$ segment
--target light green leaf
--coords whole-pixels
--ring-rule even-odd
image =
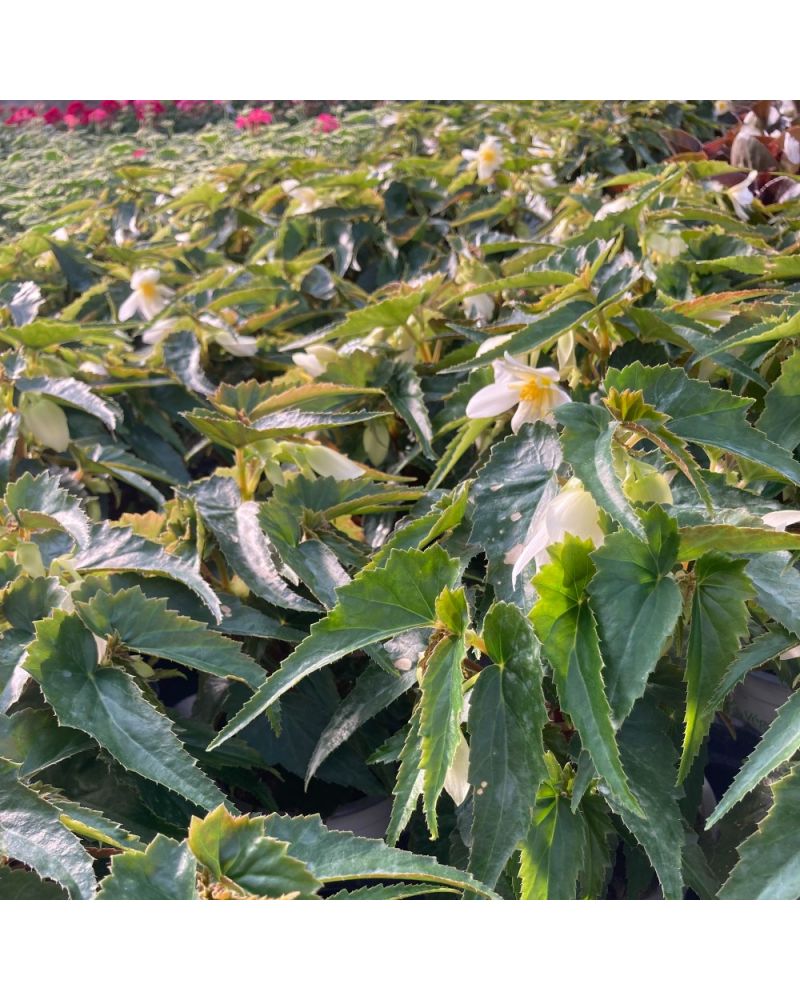
[[[604,544],[591,555],[597,570],[588,587],[592,609],[596,616],[605,667],[604,674],[606,693],[615,720],[621,724],[644,691],[647,680],[677,622],[682,604],[678,585],[670,573],[676,561],[678,543],[676,523],[656,505],[639,515],[646,537],[645,542],[624,530],[606,536]]]
[[[89,540],[89,520],[83,509],[79,499],[60,486],[57,477],[45,471],[35,477],[27,471],[7,487],[3,502],[9,511],[23,527],[34,531],[54,529],[65,531],[81,546],[87,545]]]
[[[594,618],[586,599],[585,589],[594,572],[590,557],[593,544],[568,535],[564,543],[549,548],[553,561],[543,567],[534,579],[534,586],[539,596],[530,616],[553,671],[561,707],[570,717],[593,761],[597,770],[619,802],[638,815],[641,810],[630,790],[619,756],[611,713],[604,686],[602,661]]]
[[[800,550],[800,536],[774,529],[723,524],[709,524],[685,527],[680,529],[680,543],[677,559],[682,562],[691,561],[708,552],[722,552],[734,554],[745,554],[771,551]]]
[[[404,899],[425,896],[431,894],[439,895],[444,894],[457,894],[458,890],[453,887],[422,883],[413,884],[401,883],[396,884],[367,886],[351,890],[344,889],[326,898],[337,901],[366,900],[378,901]],[[0,898],[2,898],[2,887],[0,883]]]
[[[409,821],[416,807],[422,791],[424,776],[421,767],[421,741],[419,731],[420,709],[419,702],[412,714],[405,740],[400,751],[400,761],[393,793],[393,800],[390,820],[386,835],[387,844],[394,845]]]
[[[606,391],[641,390],[646,402],[670,418],[666,425],[669,432],[688,441],[719,448],[765,466],[791,482],[800,485],[800,466],[787,451],[774,443],[746,420],[746,413],[753,401],[688,377],[682,369],[667,364],[648,368],[637,362],[621,370],[609,368],[605,380]]]
[[[298,898],[313,899],[322,883],[313,876],[304,863],[288,855],[286,843],[265,835],[265,817],[232,816],[222,805],[202,819],[192,817],[188,837],[188,845],[199,862],[210,870],[211,874],[224,885],[232,883],[250,895],[271,898],[297,893]]]
[[[470,734],[469,783],[474,787],[470,871],[488,885],[494,886],[512,853],[529,829],[539,783],[547,778],[541,732],[547,720],[538,643],[529,622],[514,605],[499,603],[492,606],[484,620],[482,639],[494,664],[484,666],[472,691],[468,723]]]
[[[437,643],[426,659],[421,684],[422,693],[420,714],[421,764],[423,771],[423,807],[433,840],[438,836],[436,804],[443,788],[448,770],[453,761],[461,733],[460,722],[463,701],[461,664],[466,652],[462,635],[445,635]]]
[[[687,694],[684,743],[678,781],[683,782],[705,737],[718,705],[715,700],[719,686],[747,631],[748,614],[746,602],[754,596],[752,587],[744,571],[746,564],[744,560],[734,561],[721,554],[708,553],[698,558],[695,568],[695,588],[692,604],[692,617],[688,643],[686,672]]]
[[[793,563],[793,557],[776,552],[761,554],[750,559],[747,566],[747,575],[755,588],[757,603],[774,619],[793,633],[800,636],[800,575]]]
[[[304,677],[354,651],[416,628],[433,627],[436,622],[435,602],[442,589],[456,585],[460,572],[459,560],[449,558],[442,548],[434,544],[423,552],[394,550],[383,567],[362,571],[348,584],[338,590],[339,602],[326,617],[312,625],[310,634],[268,679],[212,742],[209,749],[215,748],[246,726]]]
[[[585,823],[580,812],[573,814],[567,797],[548,781],[539,787],[531,826],[522,845],[520,861],[521,897],[527,900],[576,899],[578,875],[583,866],[586,838]]]
[[[98,667],[97,648],[92,633],[75,617],[57,609],[50,618],[36,623],[36,640],[29,647],[25,668],[39,683],[43,694],[62,724],[85,732],[107,750],[124,767],[168,788],[207,809],[213,808],[225,799],[214,784],[196,765],[175,735],[169,720],[146,701],[130,676],[115,667]]]
[[[97,900],[196,900],[196,863],[186,844],[177,842],[159,833],[143,852],[127,851],[112,858],[110,874],[101,882]]]
[[[85,383],[74,378],[68,377],[60,378],[37,377],[17,379],[16,386],[19,391],[38,393],[79,409],[101,420],[112,432],[122,417],[121,412],[116,404],[104,399],[93,393]]]

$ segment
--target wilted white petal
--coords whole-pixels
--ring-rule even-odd
[[[476,357],[479,357],[491,351],[505,343],[511,338],[512,334],[504,334],[490,337],[481,343],[476,353]]]
[[[319,476],[330,476],[337,480],[345,480],[359,477],[364,475],[365,469],[345,456],[333,450],[323,446],[307,446],[304,450],[308,463]]]
[[[15,326],[22,326],[32,321],[37,315],[44,298],[39,287],[33,280],[22,283],[10,302],[9,306]]]
[[[227,330],[222,330],[214,336],[217,343],[233,356],[242,357],[247,357],[252,356],[258,351],[258,342],[257,338],[239,335]]]
[[[469,770],[469,746],[464,736],[461,734],[455,753],[453,761],[445,776],[444,788],[453,800],[456,805],[460,805],[467,797],[469,790],[468,774]]]
[[[792,525],[800,522],[800,510],[780,510],[768,513],[762,516],[763,523],[770,527],[778,529],[784,529]]]

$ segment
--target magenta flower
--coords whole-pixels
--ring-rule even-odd
[[[251,128],[255,128],[261,125],[267,125],[273,122],[273,117],[271,113],[263,109],[253,109],[246,115],[239,115],[235,121],[235,125],[238,129]]]
[[[138,148],[133,151],[132,156],[137,159],[141,158],[147,155],[148,151],[146,148]]]
[[[100,107],[97,107],[88,113],[87,120],[90,123],[100,125],[110,120],[111,116],[107,111]]]
[[[10,125],[18,125],[28,121],[34,120],[37,116],[34,110],[30,107],[25,106],[17,108],[5,119],[5,124]]]
[[[324,133],[330,133],[340,128],[340,122],[336,116],[326,113],[322,113],[318,115],[317,120],[318,128]]]
[[[52,106],[42,115],[43,120],[50,125],[55,125],[59,123],[63,120],[63,115],[59,108]]]

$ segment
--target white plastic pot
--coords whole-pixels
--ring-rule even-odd
[[[382,798],[368,797],[338,807],[324,822],[331,829],[349,832],[359,836],[377,839],[382,839],[387,831],[390,819],[392,804],[392,798]]]
[[[731,714],[762,735],[773,721],[778,710],[792,694],[791,688],[769,672],[760,670],[751,672],[734,691],[731,703]]]

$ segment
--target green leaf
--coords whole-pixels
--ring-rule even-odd
[[[43,786],[37,786],[37,791],[52,805],[58,809],[62,824],[81,838],[121,849],[144,850],[145,845],[135,836],[118,823],[107,818],[103,813],[67,799],[56,790]]]
[[[26,708],[11,715],[0,715],[0,756],[19,764],[20,777],[24,778],[94,746],[93,742],[83,733],[65,726],[60,726],[52,712],[47,709]]]
[[[209,810],[225,799],[214,784],[196,765],[175,735],[169,720],[146,701],[133,680],[118,668],[98,666],[97,649],[92,633],[75,617],[57,609],[50,618],[36,624],[36,640],[29,647],[25,668],[39,683],[43,694],[61,723],[86,733],[94,739],[125,767],[184,796],[188,800]]]
[[[0,486],[5,485],[9,478],[18,440],[21,420],[20,413],[8,410],[0,416]]]
[[[304,863],[316,878],[325,883],[355,880],[396,878],[401,880],[429,882],[453,887],[460,890],[471,890],[485,897],[496,898],[491,890],[466,873],[440,863],[433,857],[415,854],[387,846],[383,841],[357,837],[345,832],[326,829],[318,816],[293,817],[273,814],[266,818],[264,831],[267,835],[288,843],[290,854]]]
[[[677,559],[682,562],[694,560],[705,553],[714,551],[738,554],[788,550],[795,551],[800,550],[800,536],[781,530],[723,524],[709,524],[685,527],[680,529],[680,543]]]
[[[16,767],[8,761],[0,758],[0,854],[13,858],[31,867],[43,878],[51,879],[64,887],[72,898],[91,899],[95,890],[95,881],[91,860],[82,847],[79,840],[60,823],[58,810],[18,780]]]
[[[778,626],[773,626],[770,630],[757,637],[748,645],[742,648],[730,664],[713,699],[715,703],[721,705],[737,684],[741,682],[749,672],[763,665],[797,644],[797,637]]]
[[[666,425],[669,432],[688,441],[719,448],[765,466],[791,482],[800,485],[800,466],[787,451],[774,443],[746,420],[746,413],[754,400],[737,396],[728,391],[711,387],[708,383],[690,379],[682,369],[666,365],[646,367],[636,362],[620,370],[609,368],[605,380],[606,391],[641,390],[646,402],[670,418]]]
[[[783,364],[780,375],[772,384],[764,399],[764,408],[757,422],[757,427],[772,441],[791,454],[800,442],[800,350],[795,350]]]
[[[750,559],[747,566],[747,575],[755,588],[757,603],[776,621],[795,634],[800,636],[800,576],[790,557],[776,552],[762,554]]]
[[[656,504],[650,510],[639,514],[646,541],[623,530],[606,536],[604,544],[591,555],[597,570],[588,587],[592,609],[596,616],[605,669],[604,674],[606,693],[614,717],[618,724],[627,717],[636,700],[643,694],[648,677],[656,665],[666,642],[672,633],[681,611],[682,603],[678,586],[670,571],[676,563],[678,543],[676,523]]]
[[[215,476],[196,484],[186,491],[194,502],[201,517],[213,533],[222,552],[231,568],[253,592],[271,604],[300,611],[318,611],[317,606],[292,591],[281,576],[270,551],[268,540],[259,523],[259,505],[253,501],[243,502],[237,484],[230,477]]]
[[[509,340],[471,361],[446,369],[446,373],[468,371],[503,357],[506,352],[513,355],[526,353],[552,342],[578,324],[587,320],[590,314],[596,311],[597,307],[587,300],[573,299],[539,316],[521,330],[513,333]]]
[[[483,641],[494,664],[484,666],[472,691],[468,722],[470,737],[469,783],[474,787],[472,833],[469,870],[488,885],[494,886],[509,858],[530,827],[538,785],[547,777],[541,733],[547,720],[538,643],[529,622],[513,604],[497,603],[487,612],[483,627]]]
[[[399,757],[400,763],[393,793],[393,800],[390,820],[386,835],[387,844],[394,845],[409,821],[416,807],[422,791],[424,776],[421,767],[421,742],[419,729],[420,719],[420,707],[418,703],[412,715],[405,740],[402,745]]]
[[[68,898],[66,893],[55,882],[41,880],[35,872],[24,869],[12,869],[3,865],[0,869],[0,900],[63,900]]]
[[[441,547],[434,545],[423,552],[394,550],[383,567],[362,571],[348,584],[338,590],[339,602],[326,617],[312,625],[310,633],[216,737],[208,749],[214,749],[246,726],[304,677],[354,651],[416,628],[434,627],[436,620],[435,600],[445,587],[455,587],[460,574],[459,560],[449,558]]]
[[[286,843],[265,835],[265,817],[232,816],[222,805],[202,819],[193,817],[189,828],[188,845],[199,862],[209,869],[213,876],[224,884],[232,882],[246,893],[256,896],[272,898],[295,893],[302,899],[314,898],[322,883],[316,879],[302,862],[288,855]]]
[[[537,793],[532,824],[522,845],[520,861],[521,898],[527,900],[576,899],[578,875],[584,863],[586,835],[585,823],[580,812],[572,814],[568,797],[550,782],[543,782]]]
[[[568,403],[557,408],[556,417],[565,427],[561,439],[564,457],[597,504],[631,533],[639,538],[644,538],[642,526],[624,495],[614,468],[612,452],[612,444],[617,424],[606,411],[598,407],[582,403]]]
[[[305,780],[306,787],[324,760],[355,733],[364,723],[396,700],[416,682],[416,672],[410,667],[394,676],[375,666],[368,666],[358,677],[352,690],[341,702],[320,736],[308,764]]]
[[[773,785],[773,806],[756,831],[739,848],[740,858],[720,892],[720,899],[797,899],[800,895],[800,767],[795,766],[787,775]]]
[[[264,670],[242,652],[238,644],[198,622],[169,609],[166,598],[156,599],[147,598],[139,587],[135,587],[110,594],[100,591],[88,602],[76,602],[75,607],[82,620],[98,636],[105,639],[114,636],[126,646],[146,655],[160,657],[217,676],[238,679],[256,690],[264,680]]]
[[[678,779],[680,784],[684,781],[706,735],[718,705],[715,700],[721,680],[739,648],[741,639],[747,634],[748,612],[746,602],[753,597],[753,589],[744,571],[745,560],[734,561],[721,554],[709,553],[699,558],[695,566],[695,588],[692,603],[692,617],[688,642],[686,671],[687,693],[684,742]]]
[[[222,619],[221,604],[215,593],[203,579],[194,563],[170,554],[160,545],[135,533],[129,527],[114,527],[106,523],[93,525],[88,546],[78,552],[74,559],[75,568],[83,572],[133,572],[170,578],[186,586],[201,598],[219,623]]]
[[[683,823],[678,801],[678,791],[675,787],[677,752],[667,732],[668,720],[646,699],[636,705],[618,734],[621,759],[633,791],[643,810],[643,816],[638,816],[616,803],[612,795],[608,800],[644,849],[659,878],[666,899],[681,899],[683,895],[681,860],[684,843]]]
[[[411,365],[400,362],[393,362],[389,369],[388,378],[382,386],[388,400],[394,409],[406,422],[421,446],[426,457],[435,461],[437,457],[432,447],[433,432],[420,381]]]
[[[511,434],[492,448],[488,462],[481,468],[471,491],[473,525],[470,542],[481,547],[488,557],[488,577],[499,599],[520,601],[523,590],[522,578],[513,589],[511,582],[513,555],[524,544],[536,507],[557,492],[556,471],[562,463],[560,444],[555,429],[542,422],[524,425],[516,435]]]
[[[530,616],[553,671],[561,707],[570,717],[593,761],[597,770],[619,802],[638,815],[641,810],[630,790],[619,756],[611,714],[603,683],[603,665],[594,618],[586,600],[585,589],[594,571],[590,558],[593,543],[568,536],[564,543],[549,547],[554,560],[543,567],[534,579],[534,586],[539,596]]]
[[[112,858],[110,874],[101,882],[97,900],[196,900],[196,863],[186,844],[177,842],[159,833],[143,852],[127,851]]]
[[[116,404],[101,398],[90,390],[85,383],[70,377],[59,378],[37,377],[17,379],[16,386],[19,391],[38,393],[51,398],[88,413],[101,421],[112,431],[116,429],[117,422],[121,420],[121,412]]]
[[[784,762],[792,758],[800,747],[800,691],[796,691],[779,709],[775,718],[754,750],[744,763],[706,823],[706,827],[710,828],[765,778]]]
[[[341,890],[327,898],[331,900],[341,901],[362,900],[391,900],[404,899],[425,896],[431,894],[457,894],[457,889],[447,886],[422,883],[394,883],[396,884],[367,886],[351,890]],[[2,886],[0,882],[0,898],[2,898]]]
[[[57,477],[45,471],[36,477],[27,472],[7,487],[4,502],[9,511],[24,528],[35,531],[54,529],[65,531],[82,547],[89,543],[89,520],[78,499],[60,486]]]
[[[465,645],[462,635],[444,635],[437,643],[426,659],[421,684],[422,695],[420,706],[421,767],[423,771],[423,806],[432,839],[438,837],[436,804],[443,788],[448,770],[453,761],[461,734],[460,719],[463,704],[461,664],[465,654]]]
[[[168,335],[161,344],[164,365],[186,389],[202,396],[208,396],[214,392],[215,387],[206,377],[201,365],[201,352],[200,343],[192,330],[181,330]]]

